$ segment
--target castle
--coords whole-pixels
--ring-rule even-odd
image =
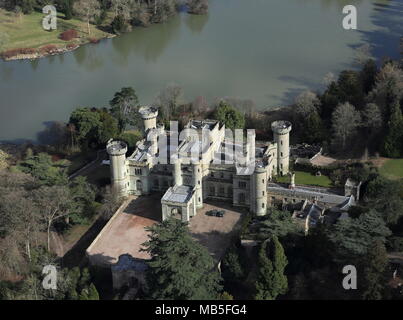
[[[267,185],[274,175],[286,175],[289,171],[289,134],[293,126],[287,121],[274,121],[271,126],[274,134],[274,141],[257,147],[254,132],[248,132],[248,139],[246,143],[236,139],[232,142],[225,137],[228,132],[223,124],[216,120],[190,120],[182,132],[193,132],[178,135],[174,130],[165,130],[164,125],[157,125],[158,109],[146,106],[139,109],[147,138],[137,143],[136,148],[131,156],[126,157],[127,145],[121,141],[108,141],[107,150],[110,157],[111,177],[112,185],[124,195],[145,195],[156,192],[164,193],[161,199],[163,220],[172,216],[188,222],[196,214],[196,210],[202,207],[205,200],[210,199],[231,202],[233,206],[245,207],[258,216],[266,215],[268,203]],[[171,139],[176,134],[177,145],[172,145]],[[232,156],[232,150],[241,150],[241,156],[235,152]]]

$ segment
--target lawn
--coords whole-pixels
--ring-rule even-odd
[[[331,187],[331,181],[328,177],[324,175],[318,176],[312,175],[311,173],[300,171],[295,171],[296,176],[295,177],[295,183],[301,185],[310,185],[324,187]],[[288,175],[286,176],[280,177],[276,177],[277,181],[279,182],[286,183],[290,183],[290,176]]]
[[[49,31],[45,31],[42,26],[42,20],[45,14],[36,12],[26,15],[22,15],[18,16],[14,13],[0,9],[0,33],[6,33],[8,40],[1,49],[2,51],[19,48],[37,48],[52,44],[58,47],[64,47],[69,43],[75,43],[79,44],[88,42],[88,37],[100,39],[111,35],[98,29],[93,25],[91,25],[91,35],[89,36],[87,32],[87,25],[85,22],[75,19],[65,20],[63,14],[59,13],[57,21],[57,30]],[[59,40],[59,34],[68,29],[74,29],[78,31],[79,39],[68,41]]]
[[[382,175],[390,179],[403,179],[403,158],[399,159],[390,159],[386,160],[382,167],[379,170]]]

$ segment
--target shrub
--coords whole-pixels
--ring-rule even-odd
[[[42,54],[50,54],[56,52],[57,52],[58,48],[54,45],[50,44],[51,45],[47,45],[40,48],[39,51]]]
[[[37,53],[37,50],[33,48],[19,48],[15,49],[11,49],[6,51],[2,53],[2,57],[6,59],[7,59],[20,55],[33,54]]]
[[[77,31],[73,29],[70,29],[65,31],[60,34],[60,39],[65,41],[69,41],[73,39],[78,37],[78,33]]]

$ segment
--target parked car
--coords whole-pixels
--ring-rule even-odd
[[[216,210],[210,210],[206,212],[206,215],[211,216],[216,216],[218,211]]]
[[[217,210],[216,216],[219,217],[223,217],[225,213],[225,210],[219,210],[218,212]]]

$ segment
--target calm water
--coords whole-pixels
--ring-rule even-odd
[[[88,45],[65,55],[50,57],[34,61],[0,62],[0,141],[17,141],[23,139],[36,139],[38,133],[52,120],[67,121],[71,111],[77,106],[106,106],[115,92],[124,86],[134,86],[143,104],[153,102],[158,92],[171,82],[184,87],[186,99],[190,100],[202,94],[209,101],[219,97],[235,97],[254,100],[259,109],[289,103],[298,93],[307,88],[321,89],[323,76],[330,71],[336,74],[340,70],[354,66],[354,48],[365,43],[371,43],[375,57],[389,56],[397,57],[398,39],[403,32],[403,0],[346,0],[210,0],[210,12],[208,16],[191,16],[182,14],[164,25],[156,25],[146,29],[138,29],[129,34],[103,41],[97,45]],[[345,31],[342,27],[342,6],[353,3],[358,9],[358,30]]]

